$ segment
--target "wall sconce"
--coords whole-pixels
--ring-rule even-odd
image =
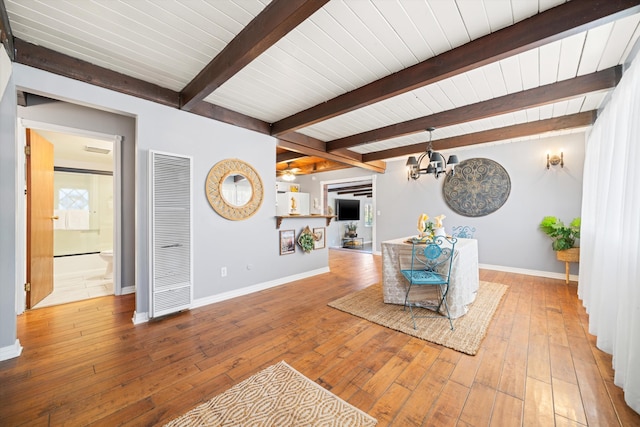
[[[410,156],[406,163],[408,169],[407,176],[407,180],[411,179],[416,180],[423,174],[431,174],[437,179],[442,174],[446,175],[447,173],[454,175],[455,173],[455,167],[459,162],[457,155],[451,155],[446,162],[445,157],[439,152],[433,151],[432,142],[432,133],[435,128],[430,127],[426,129],[429,133],[429,143],[426,152],[421,154],[417,160],[415,156]],[[427,156],[429,160],[428,166],[425,168],[421,168],[421,162]],[[449,165],[451,168],[449,172],[446,169]]]
[[[558,155],[551,155],[547,152],[547,159],[546,168],[550,170],[550,165],[557,166],[558,164],[563,168],[564,164],[563,153],[561,150],[559,157]]]

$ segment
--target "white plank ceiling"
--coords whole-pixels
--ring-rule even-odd
[[[209,95],[205,101],[269,123],[280,120],[564,3],[563,0],[331,0]],[[249,23],[269,4],[269,0],[91,0],[4,0],[14,37],[179,92]],[[635,14],[411,91],[300,129],[299,133],[324,141],[332,140],[595,72],[625,63],[640,35],[640,14]],[[438,129],[433,134],[434,140],[597,109],[606,98],[607,91],[599,91],[557,103]],[[428,133],[418,133],[352,147],[355,153],[369,153],[427,141]]]

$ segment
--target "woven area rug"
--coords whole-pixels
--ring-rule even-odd
[[[178,426],[307,426],[376,426],[377,420],[339,398],[298,372],[283,361],[267,368],[165,425],[173,427]]]
[[[470,305],[468,313],[452,321],[455,330],[451,331],[447,318],[416,318],[417,329],[414,329],[410,313],[401,305],[383,303],[382,284],[376,284],[331,302],[327,305],[389,328],[471,355],[475,355],[485,335],[491,320],[502,298],[508,289],[507,285],[481,281],[475,301]],[[426,309],[414,308],[415,315],[435,314]]]

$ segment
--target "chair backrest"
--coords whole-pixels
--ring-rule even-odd
[[[464,226],[456,226],[452,227],[452,236],[458,238],[465,238],[472,239],[476,230],[475,227],[471,227],[466,225]]]
[[[448,281],[450,276],[455,245],[458,240],[454,237],[448,238],[444,236],[435,236],[432,240],[427,240],[426,244],[415,241],[413,243],[412,253],[411,270],[424,270],[438,273]]]

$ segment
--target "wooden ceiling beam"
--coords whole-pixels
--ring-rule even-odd
[[[272,136],[296,130],[329,119],[465,72],[558,40],[640,11],[640,0],[619,0],[613,1],[591,0],[570,1],[495,32],[385,77],[285,118],[274,123],[272,127]]]
[[[295,152],[287,151],[287,152],[276,154],[276,163],[289,162],[293,161],[294,160],[306,157],[308,157],[307,155]]]
[[[131,77],[52,50],[48,48],[32,44],[15,37],[16,56],[15,62],[88,83],[172,107],[178,108],[179,97],[177,92],[142,80]]]
[[[270,132],[270,127],[269,123],[225,108],[220,106],[203,101],[200,101],[188,112],[229,124],[251,130],[268,135]]]
[[[620,65],[602,71],[546,85],[445,111],[428,116],[390,125],[331,141],[327,142],[327,151],[331,151],[416,133],[423,132],[429,127],[439,128],[463,123],[557,102],[592,92],[613,89],[619,81],[622,75],[622,69]]]
[[[386,169],[386,163],[379,160],[365,163],[361,161],[362,155],[350,151],[348,157],[341,154],[326,152],[326,144],[322,141],[301,134],[293,133],[288,133],[285,140],[283,137],[277,139],[277,145],[288,150],[311,156],[319,157],[349,165],[349,166],[358,167],[380,173],[384,173]]]
[[[345,194],[354,192],[358,192],[364,190],[371,190],[372,186],[371,182],[368,184],[357,185],[340,187],[332,188],[330,188],[326,191],[331,192],[336,192],[339,194]]]
[[[316,0],[312,1],[300,0],[273,0],[203,69],[197,75],[180,93],[181,108],[188,111],[193,108],[216,89],[273,45],[324,5],[329,0]]]
[[[15,42],[16,50],[16,62],[63,76],[164,105],[175,108],[179,108],[179,93],[142,80],[131,77],[49,49],[44,47],[35,45],[16,38]],[[190,112],[201,116],[266,134],[270,134],[270,125],[266,122],[250,117],[216,105],[202,101],[198,103]]]
[[[14,39],[10,24],[10,22],[6,8],[3,0],[0,0],[0,41],[4,47],[10,59],[13,61],[15,60],[15,54]]]
[[[330,171],[342,169],[350,167],[350,166],[340,162],[336,162],[327,160],[323,160],[315,163],[296,166],[297,170],[293,173],[296,175],[306,175],[326,171]],[[277,174],[281,174],[284,170],[284,169],[280,170],[276,170]]]
[[[454,137],[436,140],[432,142],[434,149],[441,150],[492,142],[535,135],[553,131],[575,129],[589,126],[593,124],[597,116],[596,110],[571,115],[515,125],[478,132]],[[375,152],[363,154],[363,162],[411,155],[427,151],[428,142],[421,143]]]

